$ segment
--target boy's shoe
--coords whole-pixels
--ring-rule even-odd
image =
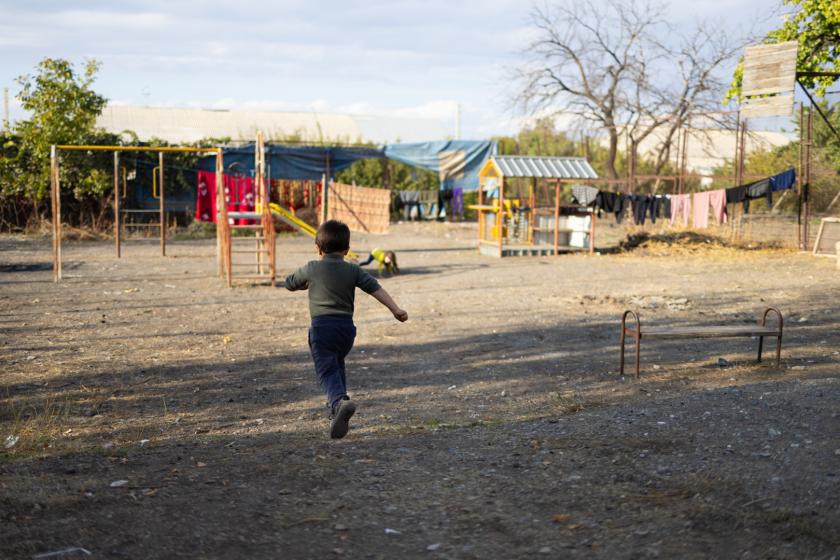
[[[348,432],[350,419],[356,411],[356,404],[347,398],[338,402],[333,408],[331,416],[330,437],[334,439],[339,439],[344,437]]]

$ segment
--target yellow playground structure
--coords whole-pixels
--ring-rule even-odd
[[[477,211],[478,231],[478,249],[480,254],[499,257],[532,255],[536,256],[553,255],[569,251],[594,251],[595,223],[593,209],[576,205],[561,205],[561,184],[597,179],[597,175],[585,158],[569,157],[492,156],[485,163],[479,172],[478,202],[469,208]],[[550,182],[554,188],[554,197],[549,192]]]

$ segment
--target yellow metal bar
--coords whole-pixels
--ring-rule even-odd
[[[160,169],[160,166],[157,166],[153,168],[153,192],[152,194],[153,198],[160,198],[157,193],[157,181],[158,173]]]
[[[142,151],[159,152],[203,153],[221,153],[221,148],[167,147],[121,146],[85,145],[56,145],[55,147],[60,150],[97,151],[129,151],[138,152]]]

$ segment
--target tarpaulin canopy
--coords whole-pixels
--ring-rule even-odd
[[[441,188],[460,188],[466,190],[476,190],[479,186],[478,172],[488,157],[496,154],[497,146],[494,141],[479,141],[452,140],[444,141],[386,145],[383,150],[386,157],[411,165],[424,168],[438,173]]]
[[[445,141],[387,145],[382,148],[311,146],[294,146],[275,144],[266,146],[266,161],[271,179],[308,180],[319,180],[326,172],[332,177],[336,172],[348,167],[358,160],[384,157],[436,172],[439,176],[441,188],[461,188],[465,190],[474,190],[478,188],[478,173],[483,163],[498,150],[496,143],[491,141],[474,141],[453,140]],[[225,173],[254,174],[254,143],[237,147],[223,147]],[[200,158],[199,169],[209,171],[215,170],[215,156]]]
[[[271,179],[307,180],[320,180],[326,172],[332,177],[335,172],[346,168],[361,159],[385,157],[382,150],[374,148],[315,146],[292,146],[275,144],[266,146],[266,162]],[[223,147],[225,173],[240,173],[251,176],[254,172],[254,143],[238,147]],[[201,158],[198,168],[208,171],[215,170],[215,156]]]

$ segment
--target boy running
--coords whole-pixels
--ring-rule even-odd
[[[310,261],[285,279],[285,288],[291,291],[308,290],[311,325],[309,332],[309,345],[319,383],[327,397],[327,405],[331,411],[330,437],[337,439],[345,436],[349,429],[349,421],[355,412],[357,405],[347,396],[345,358],[353,346],[356,330],[353,320],[355,287],[359,287],[389,309],[397,320],[404,322],[408,316],[374,278],[357,265],[344,260],[350,245],[350,230],[344,223],[334,220],[329,220],[320,225],[316,233],[315,241],[321,259]]]

